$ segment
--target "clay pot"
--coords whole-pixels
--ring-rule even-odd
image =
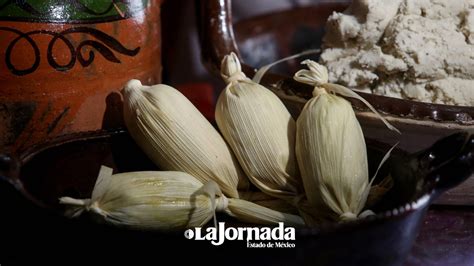
[[[159,83],[161,79],[160,0],[98,1],[90,1],[86,4],[78,0],[72,0],[56,2],[46,1],[3,1],[0,8],[0,147],[17,151],[48,138],[69,133],[117,127],[122,125],[121,110],[121,97],[119,91],[127,80],[136,78],[147,84]]]

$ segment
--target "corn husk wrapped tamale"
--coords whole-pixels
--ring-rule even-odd
[[[301,183],[294,150],[295,144],[295,121],[281,101],[276,95],[264,87],[248,79],[242,71],[240,63],[236,55],[232,53],[223,59],[221,67],[221,74],[227,85],[219,97],[216,106],[216,121],[220,130],[234,152],[243,169],[253,184],[264,192],[274,197],[293,202],[298,200],[298,196],[303,194]]]
[[[356,219],[361,213],[365,205],[370,189],[366,145],[361,128],[350,103],[343,98],[330,92],[335,92],[351,97],[355,97],[349,89],[335,84],[329,84],[327,69],[315,62],[308,60],[302,62],[308,66],[310,70],[300,70],[294,75],[295,80],[315,86],[313,93],[313,98],[306,103],[297,121],[296,154],[306,194],[309,204],[315,208],[318,214],[337,221]],[[389,127],[394,128],[389,123],[382,119]]]
[[[191,175],[182,172],[164,171],[153,171],[124,173],[112,175],[112,169],[102,166],[90,199],[75,199],[67,197],[60,198],[60,203],[68,205],[69,209],[67,215],[73,217],[79,216],[85,211],[90,212],[107,223],[126,228],[146,230],[178,230],[193,227],[199,227],[204,225],[211,219],[216,211],[224,212],[244,222],[263,224],[276,224],[281,221],[288,225],[299,226],[304,224],[300,217],[271,210],[252,203],[238,199],[230,199],[224,196],[215,182],[210,181],[204,185]]]
[[[246,189],[249,184],[237,161],[225,141],[217,131],[187,98],[177,90],[169,86],[161,84],[152,86],[144,86],[137,80],[130,80],[124,88],[124,116],[126,125],[132,137],[151,159],[164,170],[173,171],[182,171],[190,174],[204,183],[210,180],[215,181],[226,195],[238,199],[237,187]]]

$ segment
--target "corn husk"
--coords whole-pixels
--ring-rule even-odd
[[[298,132],[296,150],[305,189],[308,200],[312,205],[321,209],[321,213],[326,213],[323,207],[328,206],[335,214],[353,216],[359,214],[365,204],[364,196],[368,190],[368,167],[365,143],[361,129],[353,113],[351,105],[341,97],[324,93],[315,98],[311,99],[305,106],[297,122]]]
[[[366,205],[366,206],[370,207],[374,205],[380,201],[384,195],[388,193],[392,188],[394,184],[393,178],[392,178],[390,174],[384,178],[377,184],[371,186],[367,200]]]
[[[346,88],[335,84],[329,84],[327,69],[313,61],[307,60],[302,63],[308,65],[309,70],[300,70],[295,75],[295,80],[315,86],[313,93],[313,98],[306,103],[297,121],[296,154],[307,198],[310,205],[314,207],[318,214],[332,220],[340,221],[356,219],[361,213],[365,205],[370,189],[366,145],[361,128],[350,103],[343,98],[329,92],[335,92],[354,97],[353,92]],[[394,128],[389,123],[381,118],[389,127]]]
[[[182,171],[190,174],[203,183],[211,180],[215,181],[226,195],[238,199],[237,187],[245,189],[249,184],[237,161],[222,137],[189,100],[177,90],[167,85],[144,86],[137,80],[130,80],[124,88],[124,116],[126,125],[132,137],[144,151],[161,169],[171,171]]]
[[[68,205],[69,209],[67,215],[71,217],[79,216],[84,212],[89,212],[106,223],[133,229],[148,230],[179,230],[192,227],[201,227],[211,220],[216,211],[223,212],[245,222],[264,224],[276,224],[280,222],[295,226],[300,226],[304,224],[300,217],[271,210],[249,202],[238,199],[229,199],[223,195],[215,182],[210,181],[204,185],[191,175],[182,172],[166,171],[153,171],[124,173],[112,175],[112,169],[102,166],[90,199],[75,199],[67,197],[60,198],[60,203]]]
[[[295,121],[281,101],[276,95],[264,87],[248,79],[242,71],[240,63],[236,55],[232,53],[223,59],[221,67],[221,74],[227,84],[217,101],[215,114],[218,127],[234,152],[243,169],[253,184],[264,192],[274,197],[284,199],[291,202],[297,200],[297,196],[302,194],[301,182],[294,152],[295,138]]]
[[[292,214],[298,214],[298,210],[295,206],[284,200],[276,198],[265,193],[260,191],[239,191],[239,195],[240,199],[251,202],[264,207],[281,212]]]

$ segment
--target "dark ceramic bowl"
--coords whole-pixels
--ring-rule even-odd
[[[203,58],[209,69],[217,75],[221,60],[225,55],[233,51],[239,55],[244,65],[244,70],[248,76],[253,77],[255,69],[284,57],[312,48],[321,48],[324,29],[328,16],[335,11],[343,11],[348,5],[343,3],[323,3],[318,5],[284,11],[247,19],[233,24],[230,6],[230,0],[201,1],[200,5],[201,11],[200,30]],[[387,134],[388,130],[361,102],[349,99],[356,109],[356,113],[366,136],[383,142],[394,143],[400,140],[400,146],[406,150],[415,151],[428,147],[441,137],[449,135],[459,130],[474,131],[474,107],[465,107],[425,103],[382,96],[365,93],[359,94],[368,101],[394,125],[404,133],[401,137],[393,134]],[[307,85],[296,82],[292,79],[294,73],[301,68],[299,64],[305,57],[273,67],[262,81],[264,85],[276,93],[282,100],[293,115],[297,117],[307,99],[311,97],[312,87]],[[317,61],[318,56],[309,57]]]
[[[26,249],[31,257],[52,253],[51,259],[72,256],[76,258],[86,258],[92,252],[109,255],[111,260],[119,260],[123,257],[160,260],[170,258],[177,262],[200,260],[206,262],[210,260],[232,265],[287,265],[291,264],[324,265],[401,265],[411,248],[423,218],[431,202],[446,190],[455,186],[471,175],[474,170],[474,137],[466,133],[460,133],[441,140],[429,149],[413,154],[396,150],[381,170],[380,176],[392,175],[395,185],[380,201],[370,208],[378,213],[375,217],[350,223],[315,228],[302,228],[296,230],[296,249],[247,249],[245,241],[229,241],[218,247],[213,247],[208,241],[187,241],[181,233],[142,232],[119,229],[109,226],[97,224],[85,218],[67,219],[62,216],[63,209],[58,205],[58,197],[63,196],[86,198],[90,197],[100,165],[106,165],[114,168],[115,173],[157,169],[135,144],[125,131],[113,132],[95,132],[66,136],[50,140],[26,150],[22,154],[0,157],[0,207],[2,214],[0,230],[1,240],[9,244],[2,247],[0,254],[22,257]],[[379,143],[368,140],[369,169],[372,174],[389,147]],[[169,250],[185,251],[184,256],[175,257]],[[106,246],[110,253],[102,253]],[[237,221],[226,220],[233,225]],[[218,220],[224,220],[224,216],[219,216]]]

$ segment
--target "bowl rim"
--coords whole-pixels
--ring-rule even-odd
[[[36,156],[47,150],[60,147],[62,145],[77,142],[105,139],[117,136],[129,135],[125,129],[122,128],[114,130],[101,130],[73,133],[63,135],[45,140],[29,148],[18,155],[13,155],[9,157],[13,159],[12,168],[9,175],[3,176],[21,194],[28,200],[35,205],[47,211],[60,215],[60,211],[45,203],[40,199],[30,193],[24,184],[21,175],[22,167],[30,161]],[[428,207],[436,194],[435,188],[431,183],[427,183],[423,189],[424,192],[414,200],[401,205],[392,209],[387,210],[365,218],[343,223],[329,223],[319,227],[310,227],[308,226],[296,228],[298,234],[309,235],[316,235],[327,234],[342,230],[352,230],[388,220],[396,219],[400,219]],[[373,140],[368,140],[369,145],[373,145],[376,147],[386,147],[386,144]],[[393,152],[398,152],[405,153],[402,149],[397,149]]]
[[[474,107],[446,105],[421,102],[378,95],[362,92],[356,92],[363,98],[369,102],[380,114],[389,119],[398,120],[407,123],[416,124],[430,122],[430,125],[437,127],[447,127],[451,128],[456,127],[460,129],[470,128],[474,128]],[[306,101],[312,98],[313,87],[309,85],[300,83],[295,81],[290,77],[280,75],[268,71],[261,80],[261,84],[274,92],[280,99],[297,103],[304,105]],[[350,102],[359,116],[370,116],[371,110],[364,104],[356,99],[344,97]],[[255,74],[256,70],[243,63],[242,68],[246,75],[251,76]]]

